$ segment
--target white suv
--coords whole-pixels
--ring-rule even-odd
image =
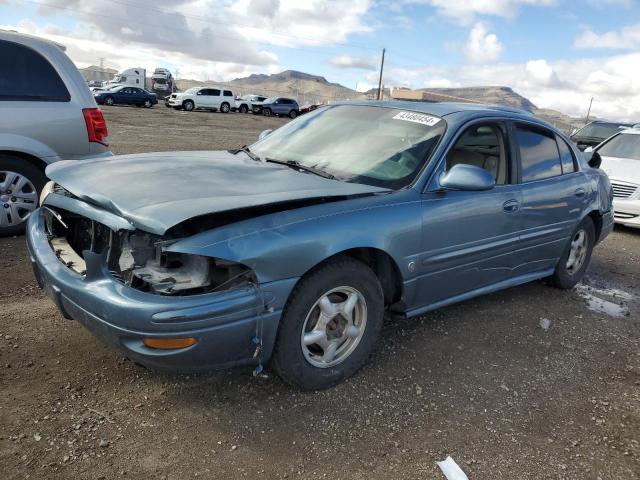
[[[193,87],[181,93],[174,93],[169,97],[168,106],[178,109],[183,109],[186,111],[192,111],[196,109],[204,109],[228,113],[234,105],[234,96],[231,90],[214,87]]]
[[[0,29],[0,236],[20,234],[24,229],[26,220],[37,207],[40,193],[46,182],[45,169],[50,163],[62,160],[81,160],[104,157],[112,155],[107,146],[107,129],[105,121],[83,77],[65,53],[64,46],[36,37]]]

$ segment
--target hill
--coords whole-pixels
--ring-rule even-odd
[[[181,90],[200,85],[211,85],[230,86],[236,95],[255,94],[261,94],[269,96],[289,96],[298,99],[299,104],[325,102],[364,98],[364,94],[348,88],[340,84],[327,81],[324,77],[292,70],[288,70],[275,74],[253,74],[247,77],[237,78],[228,82],[203,82],[192,80],[178,80],[178,86]]]

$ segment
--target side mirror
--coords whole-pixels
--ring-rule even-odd
[[[588,162],[589,166],[592,168],[600,168],[602,161],[602,159],[600,155],[596,150],[592,155]]]
[[[261,140],[265,137],[269,135],[274,130],[270,129],[265,129],[267,130],[263,130],[259,135],[258,139]]]
[[[477,166],[465,164],[458,164],[453,166],[450,170],[442,175],[439,182],[442,188],[451,190],[476,191],[491,190],[495,185],[495,178],[486,170]]]

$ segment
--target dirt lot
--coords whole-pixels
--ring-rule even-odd
[[[144,479],[231,478],[444,479],[434,463],[450,454],[472,479],[640,479],[640,231],[619,228],[596,250],[586,284],[580,291],[560,291],[538,282],[456,305],[417,319],[387,323],[376,356],[356,377],[333,389],[317,393],[297,393],[274,376],[256,379],[248,368],[196,376],[159,375],[139,367],[97,341],[75,322],[64,320],[36,286],[27,261],[23,238],[0,239],[0,478]],[[278,126],[285,121],[237,114],[181,113],[158,106],[150,110],[120,107],[105,108],[113,150],[118,153],[180,149],[226,149],[252,142],[261,130]]]

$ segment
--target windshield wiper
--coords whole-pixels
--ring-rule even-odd
[[[239,149],[232,150],[228,150],[231,154],[235,155],[240,152],[242,151],[243,152],[253,160],[256,161],[261,161],[259,156],[250,151],[249,146],[245,145]]]
[[[325,171],[315,167],[309,166],[304,165],[297,161],[293,160],[280,160],[266,157],[264,162],[274,163],[309,172],[327,179],[335,179],[335,176]]]

